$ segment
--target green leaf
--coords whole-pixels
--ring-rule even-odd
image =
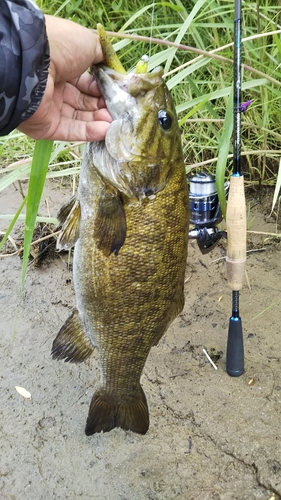
[[[143,7],[133,14],[124,24],[120,30],[120,32],[124,32],[133,22],[144,14],[147,10],[152,9],[152,11],[155,7],[155,5],[158,5],[164,7],[168,7],[174,10],[174,11],[181,12],[183,8],[174,5],[168,2],[162,2],[158,3],[155,3],[157,4],[152,3]],[[205,3],[206,0],[204,0]]]
[[[189,28],[194,18],[198,12],[202,7],[206,1],[207,0],[198,0],[195,4],[192,10],[184,22],[181,27],[178,35],[176,38],[175,43],[180,44],[182,40],[182,39]],[[171,54],[166,63],[165,67],[164,72],[167,73],[171,67],[172,61],[178,49],[174,48]]]
[[[274,34],[273,35],[274,43],[278,49],[278,50],[281,54],[281,48],[280,35]]]
[[[24,248],[22,268],[22,287],[24,283],[28,262],[30,248],[37,215],[45,180],[53,146],[53,141],[45,140],[36,141],[32,162],[29,182],[26,207],[26,218],[24,236]]]
[[[227,105],[224,123],[222,134],[219,142],[218,149],[219,150],[217,163],[216,170],[216,185],[220,204],[222,213],[224,218],[226,218],[226,201],[224,185],[225,179],[225,169],[230,146],[230,141],[232,136],[233,130],[233,87],[232,87]]]
[[[20,179],[25,178],[23,177],[28,177],[30,171],[31,161],[28,161],[28,163],[16,165],[15,166],[9,173],[5,174],[1,180],[0,181],[0,192],[7,188],[7,187]]]
[[[208,96],[208,100],[216,99],[230,95],[231,90],[233,86],[229,86],[199,97],[193,99],[185,102],[177,106],[176,105],[176,110],[177,114],[196,105],[204,99],[205,100]],[[267,85],[269,80],[263,79],[255,79],[248,82],[242,83],[242,91],[248,90],[261,85]],[[167,82],[167,86],[168,84],[170,82]]]
[[[13,217],[12,220],[9,225],[2,240],[0,244],[0,250],[2,249],[12,230],[14,226],[14,225],[18,219],[21,212],[26,202],[26,198],[24,198],[21,204],[16,213]]]
[[[156,67],[161,65],[162,63],[166,61],[168,57],[171,53],[173,49],[173,47],[170,47],[155,54],[150,57],[148,65],[149,71],[150,71]]]
[[[192,73],[193,73],[204,66],[208,64],[211,64],[212,60],[207,58],[203,58],[199,60],[179,72],[174,76],[167,82],[167,85],[170,90],[183,80],[184,78]]]
[[[125,22],[120,31],[121,32],[125,31],[131,24],[145,12],[148,10],[153,8],[154,4],[153,3],[149,5],[147,5],[145,6],[136,12]]]
[[[179,126],[181,127],[189,118],[200,110],[206,103],[209,100],[208,97],[207,97],[200,102],[186,114],[183,118],[179,120]]]
[[[36,223],[38,223],[42,222],[46,224],[53,224],[57,226],[59,225],[59,223],[58,219],[54,217],[44,216],[37,216],[36,219]],[[11,220],[18,214],[18,210],[16,213],[17,214],[0,214],[0,220]],[[25,221],[26,219],[26,215],[24,214],[20,214],[17,216],[17,220],[21,221]]]
[[[178,6],[166,1],[164,1],[157,4],[158,5],[163,7],[167,7],[170,8],[176,12],[183,12],[184,10],[183,6],[178,5]]]

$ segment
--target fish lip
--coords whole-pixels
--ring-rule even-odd
[[[114,100],[113,104],[117,102],[119,98],[121,100],[124,111],[131,109],[136,103],[136,99],[159,86],[163,84],[163,75],[164,71],[161,66],[155,68],[150,72],[141,74],[137,74],[133,72],[122,74],[101,63],[92,67],[92,72],[94,75],[100,91],[104,98],[107,106],[110,112],[110,101]]]
[[[94,65],[91,69],[93,73],[102,93],[103,93],[104,89],[105,82],[111,81],[117,84],[119,88],[127,92],[128,92],[126,85],[128,81],[128,74],[122,74],[111,68],[101,63],[102,64]]]
[[[109,112],[114,120],[115,120],[125,115],[124,114],[132,109],[136,104],[136,99],[131,95],[127,86],[128,82],[128,74],[121,74],[114,70],[102,64],[91,67],[100,91],[104,99]]]
[[[94,65],[93,65],[91,69],[92,71],[95,75],[102,71],[106,73],[112,77],[113,79],[124,80],[128,78],[128,73],[120,73],[117,71],[102,63]]]

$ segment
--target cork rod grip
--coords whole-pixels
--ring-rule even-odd
[[[246,208],[244,188],[244,176],[232,175],[230,181],[230,185],[227,208],[226,219],[228,244],[226,262],[228,284],[233,291],[238,291],[242,289],[245,274],[246,252]]]

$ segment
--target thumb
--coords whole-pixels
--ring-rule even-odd
[[[46,15],[46,27],[50,50],[50,57],[51,61],[50,68],[50,73],[55,82],[71,80],[81,76],[90,66],[103,60],[103,55],[98,36],[93,33],[88,29],[78,24],[68,20],[52,16]]]

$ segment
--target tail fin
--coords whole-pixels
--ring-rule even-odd
[[[149,415],[146,397],[140,385],[137,394],[129,395],[123,398],[119,399],[114,395],[102,390],[95,393],[92,399],[87,420],[85,432],[87,436],[91,435],[98,432],[107,432],[116,427],[120,427],[125,430],[130,430],[136,433],[145,434],[149,427]]]

